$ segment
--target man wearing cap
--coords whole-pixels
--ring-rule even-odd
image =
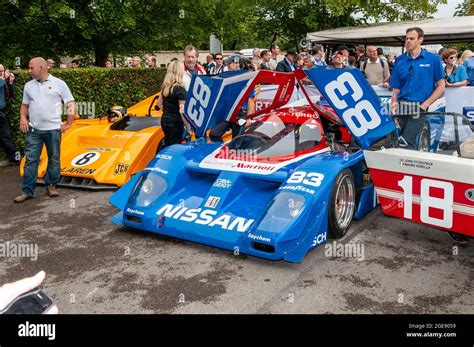
[[[285,59],[284,59],[278,63],[276,67],[276,71],[283,72],[293,72],[296,68],[294,62],[295,64],[295,59],[298,53],[293,50],[289,50],[286,55]]]
[[[247,115],[254,113],[255,109],[255,103],[254,99],[255,95],[255,90],[252,90],[248,98],[246,103],[242,105],[240,112],[237,116],[237,122],[223,121],[215,126],[210,132],[209,135],[210,139],[215,142],[222,141],[222,137],[228,130],[232,130],[232,138],[236,137],[239,133],[241,126],[238,122],[244,120],[246,128],[250,126],[250,119],[247,119]],[[228,66],[228,71],[235,71],[241,69],[248,69],[248,66],[252,64],[244,59],[243,55],[238,54],[234,54],[224,59],[224,63]]]
[[[426,115],[420,115],[420,111],[425,112],[433,102],[437,100],[444,92],[445,86],[444,73],[440,57],[424,50],[421,47],[424,37],[424,33],[422,29],[418,27],[414,27],[406,29],[406,40],[405,45],[407,53],[401,55],[397,58],[390,83],[393,88],[392,96],[391,100],[392,104],[392,112],[395,122],[400,129],[400,134],[407,143],[407,148],[415,149],[417,146],[417,138],[426,122]],[[402,115],[401,110],[406,110]]]
[[[344,56],[343,52],[339,51],[338,51],[333,55],[332,60],[332,67],[336,69],[343,69],[347,67],[344,64]]]
[[[39,160],[43,145],[46,147],[48,158],[47,170],[45,178],[45,184],[48,196],[55,197],[59,195],[56,189],[60,179],[60,143],[61,133],[67,130],[73,122],[74,118],[75,104],[74,99],[66,83],[48,73],[47,61],[39,56],[31,60],[28,66],[32,79],[24,85],[23,98],[20,110],[20,129],[25,135],[25,152],[26,158],[24,170],[22,189],[23,193],[15,198],[14,202],[21,203],[35,196],[35,191]],[[67,124],[62,124],[62,103],[67,104]]]

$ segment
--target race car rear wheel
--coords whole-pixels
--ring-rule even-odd
[[[350,169],[346,169],[339,174],[333,186],[331,195],[328,220],[329,222],[329,236],[336,239],[344,236],[352,220],[355,209],[355,188],[353,175]]]

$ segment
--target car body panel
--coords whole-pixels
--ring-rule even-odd
[[[422,152],[398,148],[390,148],[379,151],[365,151],[366,160],[373,180],[375,184],[383,213],[391,216],[474,237],[474,160],[450,155]]]

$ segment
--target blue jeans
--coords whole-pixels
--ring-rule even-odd
[[[29,196],[34,196],[35,192],[39,160],[43,146],[43,144],[46,146],[48,158],[47,173],[46,171],[45,182],[46,188],[51,185],[55,186],[59,183],[60,177],[60,142],[61,134],[60,130],[40,130],[30,128],[25,138],[26,145],[25,150],[26,160],[24,168],[23,184],[22,188],[23,192]]]
[[[407,115],[403,116],[398,116],[397,119],[399,123],[400,127],[400,135],[404,138],[407,143],[407,149],[418,149],[418,136],[422,131],[423,127],[427,121],[426,116],[412,116]]]

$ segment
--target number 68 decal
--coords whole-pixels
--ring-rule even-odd
[[[194,82],[193,89],[193,95],[190,99],[187,109],[187,114],[190,119],[194,122],[197,127],[201,127],[204,119],[205,113],[204,109],[207,107],[211,96],[211,92],[210,88],[206,85],[204,83],[200,78],[196,78]]]
[[[365,135],[367,131],[378,127],[381,123],[380,117],[371,103],[367,100],[360,100],[363,96],[363,90],[352,74],[347,72],[339,75],[337,79],[327,84],[325,90],[329,98],[337,109],[341,110],[345,110],[341,116],[353,134],[355,136],[359,137]],[[348,85],[352,90],[351,98],[357,104],[352,108],[348,108],[346,101],[340,98],[336,91],[338,91],[341,96],[348,94],[349,90],[346,85]]]
[[[321,185],[323,178],[324,180],[324,175],[320,173],[309,172],[309,173],[302,171],[295,171],[287,181],[287,183],[298,184],[302,183],[303,184],[311,186],[318,187]]]

